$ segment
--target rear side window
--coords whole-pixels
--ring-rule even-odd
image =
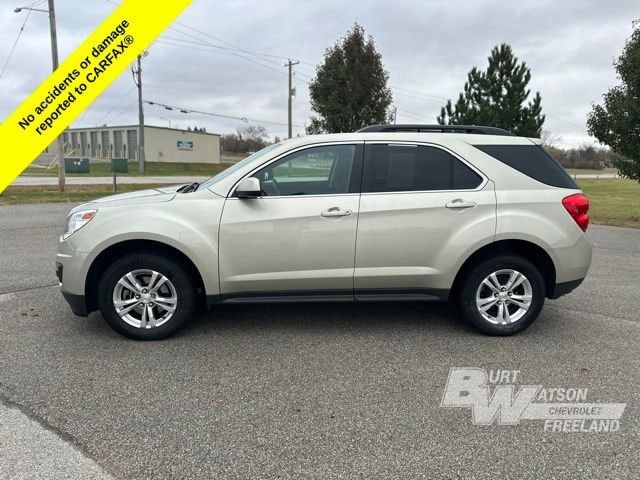
[[[371,192],[428,191],[434,190],[473,189],[482,184],[482,178],[466,165],[442,149],[428,146],[416,145],[382,144],[368,144],[366,150],[362,192]]]
[[[535,180],[550,186],[574,189],[578,188],[573,180],[565,171],[559,163],[544,150],[541,146],[535,145],[474,145],[478,149]]]

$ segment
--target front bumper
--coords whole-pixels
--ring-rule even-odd
[[[70,306],[73,313],[79,316],[88,316],[88,306],[85,294],[85,283],[89,267],[95,255],[75,250],[67,241],[61,239],[58,245],[58,251],[56,257],[55,272],[60,284],[62,295]]]
[[[56,274],[61,284],[61,289],[72,294],[81,295],[85,295],[85,282],[88,271],[91,264],[96,255],[90,252],[82,252],[77,250],[70,244],[68,240],[61,240],[58,244],[56,259]]]

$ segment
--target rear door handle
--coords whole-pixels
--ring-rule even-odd
[[[478,203],[471,201],[466,201],[462,199],[455,199],[445,204],[445,207],[452,210],[461,210],[475,207]]]
[[[339,217],[348,216],[352,214],[352,210],[344,210],[338,207],[332,207],[330,208],[325,210],[321,212],[321,216],[326,218],[333,217]]]

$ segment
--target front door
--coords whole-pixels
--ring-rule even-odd
[[[302,296],[353,299],[354,259],[363,148],[362,144],[351,143],[307,147],[285,155],[250,175],[260,180],[263,195],[257,198],[243,199],[231,195],[226,201],[221,220],[219,246],[220,283],[223,299]]]
[[[359,214],[354,285],[356,300],[394,298],[434,298],[446,299],[461,258],[468,254],[469,247],[482,239],[490,238],[495,234],[496,203],[493,184],[465,162],[440,147],[425,144],[393,143],[366,143],[361,200]]]

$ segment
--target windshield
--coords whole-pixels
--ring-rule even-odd
[[[200,184],[199,188],[208,188],[244,167],[260,157],[264,156],[282,144],[278,143],[275,143],[264,148],[240,161],[204,182]]]

